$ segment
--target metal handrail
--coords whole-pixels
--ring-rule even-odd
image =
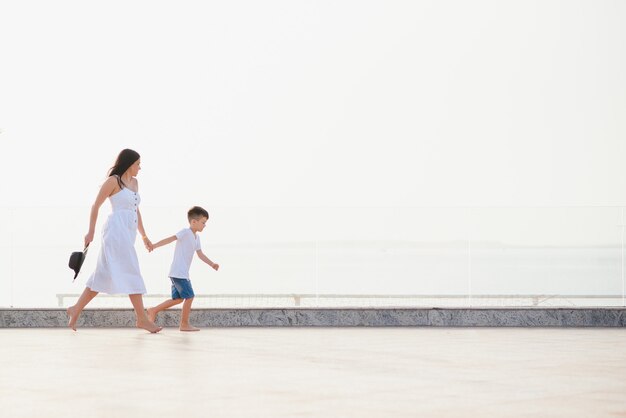
[[[258,298],[272,298],[293,299],[294,306],[301,306],[302,299],[406,299],[429,299],[433,300],[444,299],[449,299],[458,300],[469,299],[470,295],[458,294],[431,294],[427,295],[421,294],[322,294],[303,293],[301,294],[289,293],[265,294],[253,294],[241,293],[237,294],[230,293],[226,294],[196,294],[195,298],[204,299],[215,298],[213,299]],[[528,299],[533,301],[532,305],[537,306],[541,303],[551,299],[603,299],[622,298],[622,294],[604,295],[575,295],[553,294],[479,294],[477,295],[471,295],[472,299]],[[81,295],[77,293],[61,293],[56,295],[59,307],[63,307],[65,298],[77,298]],[[145,294],[144,298],[170,298],[171,294]],[[126,298],[126,295],[116,295],[100,294],[98,298]]]

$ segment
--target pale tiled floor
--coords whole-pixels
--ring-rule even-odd
[[[213,417],[535,417],[626,417],[626,329],[418,328],[215,328],[187,334],[169,328],[156,336],[135,329],[80,329],[77,333],[64,329],[0,329],[0,417]]]

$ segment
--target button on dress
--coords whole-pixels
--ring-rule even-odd
[[[146,294],[146,289],[140,270],[137,255],[134,245],[137,233],[138,221],[137,209],[140,199],[138,194],[127,188],[124,188],[109,198],[112,208],[112,212],[107,219],[102,230],[102,236],[101,247],[95,270],[88,280],[86,286],[94,291],[110,294]]]

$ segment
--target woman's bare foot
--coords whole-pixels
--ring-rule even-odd
[[[200,331],[200,329],[195,327],[188,324],[186,325],[181,325],[179,329],[181,331]]]
[[[66,308],[66,311],[69,318],[68,323],[68,328],[69,326],[72,330],[76,331],[76,324],[78,317],[76,314],[74,306]]]
[[[146,310],[147,312],[148,319],[152,322],[155,322],[156,320],[157,312],[155,312],[155,308],[149,308]]]
[[[162,330],[162,327],[160,327],[156,325],[151,321],[146,318],[147,319],[137,320],[136,325],[139,328],[145,329],[151,333],[157,333]]]

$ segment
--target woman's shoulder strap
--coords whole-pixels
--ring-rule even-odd
[[[125,186],[124,183],[121,178],[122,177],[117,174],[113,174],[109,177],[114,177],[116,180],[118,185],[122,190]]]

